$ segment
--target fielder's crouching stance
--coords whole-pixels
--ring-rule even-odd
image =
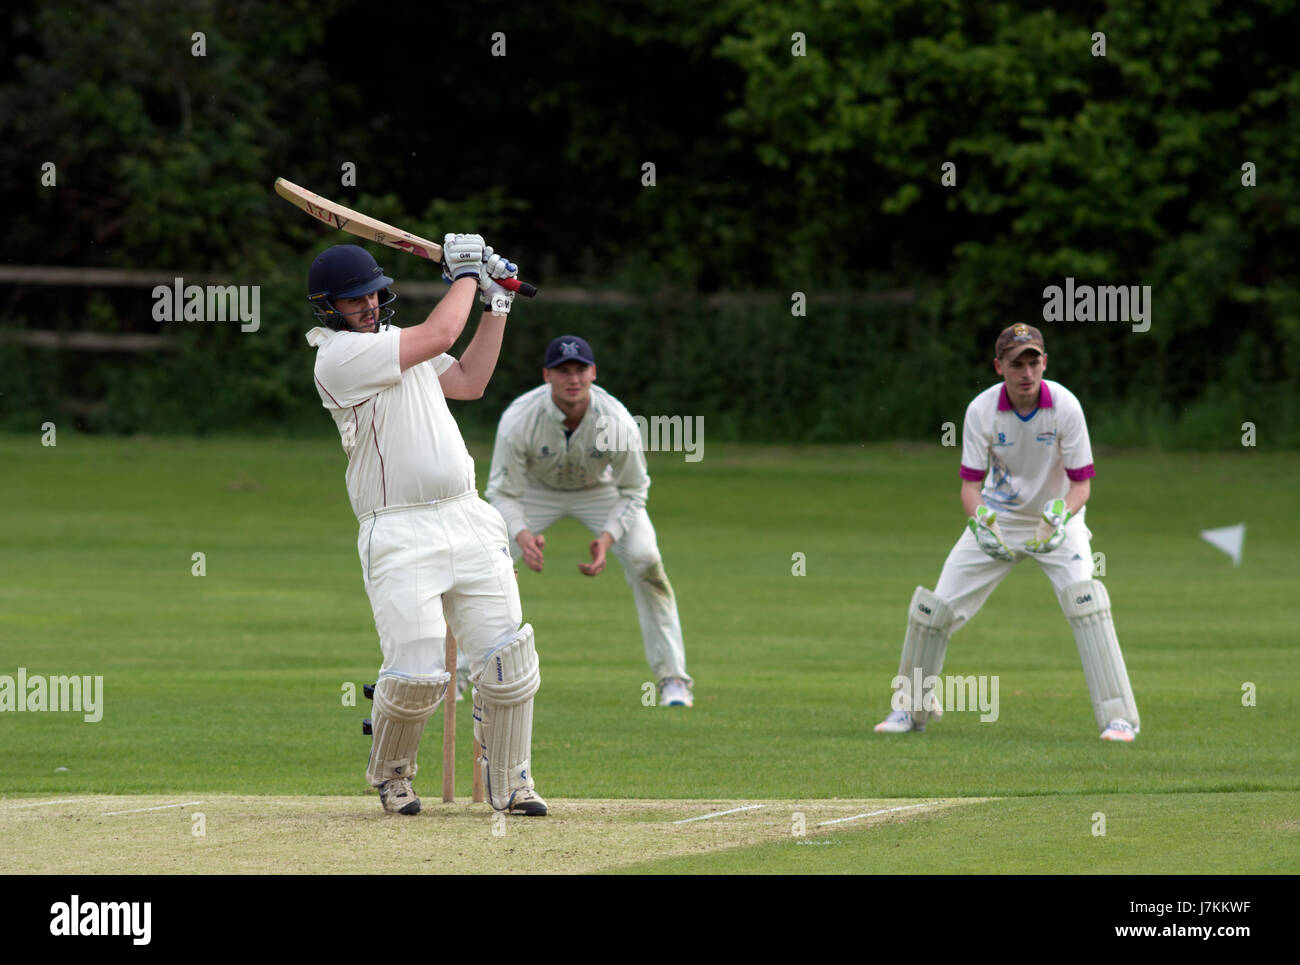
[[[402,329],[389,325],[392,281],[362,247],[337,245],[321,253],[310,268],[309,297],[321,325],[306,335],[316,349],[315,380],[323,404],[337,424],[348,460],[346,483],[359,524],[358,550],[383,654],[374,694],[372,747],[365,778],[378,789],[385,811],[411,815],[421,810],[413,788],[420,739],[426,723],[448,691],[449,676],[445,668],[445,630],[451,626],[476,685],[475,732],[485,752],[480,764],[493,808],[525,815],[546,815],[547,806],[534,789],[530,762],[533,698],[541,682],[532,629],[523,619],[504,520],[475,490],[474,466],[445,399],[478,399],[495,368],[513,295],[494,281],[517,273],[516,267],[492,252],[478,235],[447,235],[444,241],[444,275],[452,286],[423,324]],[[446,354],[464,327],[477,293],[487,308],[460,362]]]
[[[1140,729],[1140,720],[1112,620],[1108,594],[1104,585],[1092,578],[1094,567],[1084,513],[1094,471],[1088,431],[1080,402],[1062,385],[1042,379],[1047,358],[1041,332],[1032,326],[1017,324],[1001,332],[995,347],[995,368],[1005,381],[982,392],[968,405],[963,430],[961,502],[969,517],[968,526],[948,556],[934,592],[919,586],[913,595],[898,674],[895,708],[874,730],[885,733],[921,731],[944,713],[937,694],[914,694],[914,681],[940,676],[950,636],[970,620],[1023,555],[1032,553],[1053,584],[1063,611],[1074,633],[1102,740],[1132,742]]]

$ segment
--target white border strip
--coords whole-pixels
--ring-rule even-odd
[[[59,800],[7,806],[3,810],[27,808],[60,804],[78,803],[78,799],[68,799],[64,800]]]
[[[111,812],[103,812],[101,816],[112,816],[133,813],[137,813],[190,806],[202,804],[202,800],[175,804],[126,810]]]
[[[842,823],[862,818],[930,806],[942,803],[942,801],[933,801],[910,805],[890,808],[864,813],[842,818],[819,822],[817,826],[824,826]]]
[[[757,804],[734,808],[732,809],[679,820],[671,822],[674,824],[681,824],[704,820],[735,813],[762,808],[767,805]]]

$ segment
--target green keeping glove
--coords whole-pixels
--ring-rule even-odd
[[[1004,561],[1014,561],[1014,556],[1004,543],[996,524],[996,513],[983,504],[977,507],[975,516],[968,518],[967,526],[974,536],[980,549],[987,555],[994,559]]]
[[[1064,498],[1056,498],[1045,504],[1035,538],[1026,542],[1025,548],[1029,553],[1044,554],[1052,552],[1064,541],[1066,535],[1065,527],[1074,514],[1067,509]]]

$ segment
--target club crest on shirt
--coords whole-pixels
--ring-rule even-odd
[[[541,448],[540,455],[543,458],[548,458],[551,454],[549,446],[545,445]]]
[[[1004,432],[997,432],[997,440],[992,444],[996,447],[1006,447],[1014,445],[1014,441],[1008,441]]]
[[[1056,441],[1056,434],[1055,430],[1050,430],[1045,432],[1039,433],[1036,437],[1036,441],[1044,443],[1051,444]]]

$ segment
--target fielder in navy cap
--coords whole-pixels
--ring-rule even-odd
[[[548,346],[545,356],[544,368],[549,369],[555,368],[568,362],[578,362],[584,365],[595,365],[594,356],[588,343],[580,337],[571,335],[562,335],[553,340]]]

